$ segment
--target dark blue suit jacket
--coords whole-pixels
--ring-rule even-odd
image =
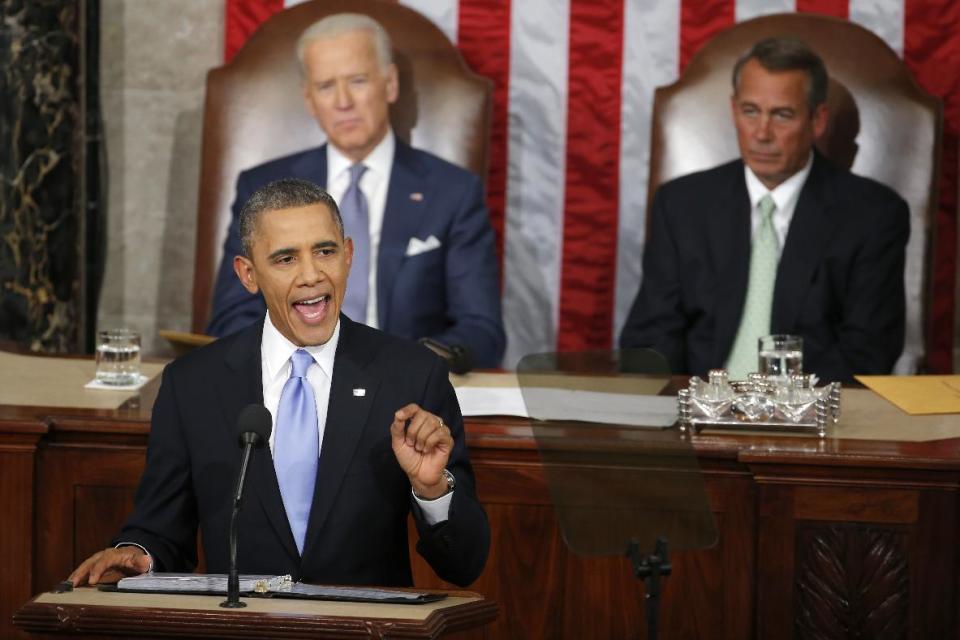
[[[804,338],[804,370],[826,381],[848,381],[856,374],[889,374],[903,348],[905,325],[904,267],[906,243],[909,235],[908,205],[890,188],[836,167],[817,153],[800,195],[781,255],[776,278],[771,321],[771,333],[797,334]],[[751,210],[742,161],[738,160],[713,169],[685,176],[662,185],[654,197],[645,251],[643,282],[621,334],[620,347],[650,347],[665,355],[675,373],[704,375],[711,368],[723,367],[732,348],[746,296],[751,248]]]
[[[407,535],[408,514],[413,510],[419,534],[417,549],[442,579],[463,586],[475,580],[483,569],[491,537],[486,516],[475,495],[473,475],[464,438],[462,419],[444,361],[423,347],[342,318],[314,497],[302,558],[298,551],[286,516],[269,448],[255,449],[251,460],[239,525],[238,566],[241,573],[291,575],[302,581],[329,584],[412,585]],[[239,412],[249,403],[263,404],[260,348],[263,322],[258,323],[176,360],[166,367],[153,412],[146,467],[137,492],[135,509],[116,541],[140,543],[153,554],[158,571],[190,571],[197,563],[197,528],[201,529],[207,571],[224,574],[228,568],[228,534],[233,492],[240,461],[236,424]],[[455,442],[448,465],[457,480],[447,521],[429,527],[412,497],[410,483],[394,457],[389,430],[396,410],[412,401],[443,418],[451,430]]]
[[[494,236],[484,202],[482,183],[476,176],[430,154],[414,149],[397,139],[377,259],[377,303],[379,328],[388,333],[414,340],[427,336],[450,346],[459,345],[469,348],[475,367],[498,367],[506,345],[501,313],[498,264],[494,246]],[[217,336],[229,335],[263,318],[266,308],[261,296],[247,293],[233,271],[233,256],[242,254],[239,229],[239,210],[256,189],[272,181],[287,177],[303,178],[325,187],[327,176],[325,145],[271,161],[240,173],[232,217],[215,286],[212,313],[207,332]],[[433,234],[441,243],[440,248],[412,256],[405,256],[410,238],[425,240]]]

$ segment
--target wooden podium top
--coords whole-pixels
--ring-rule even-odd
[[[497,608],[494,603],[473,592],[450,592],[449,597],[433,603],[411,605],[258,598],[243,598],[247,608],[230,610],[219,607],[224,596],[185,595],[102,592],[90,587],[60,594],[46,593],[38,595],[20,609],[14,617],[14,625],[30,633],[61,633],[89,637],[102,635],[180,637],[210,637],[307,638],[356,636],[371,637],[439,638],[481,627],[497,618]]]

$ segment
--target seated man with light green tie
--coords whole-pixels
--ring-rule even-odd
[[[734,65],[731,103],[741,159],[665,183],[655,194],[643,262],[643,281],[620,337],[621,348],[650,347],[664,355],[675,373],[703,375],[711,368],[727,368],[736,380],[757,369],[758,337],[773,333],[798,335],[803,338],[804,370],[826,381],[849,381],[856,374],[889,374],[903,347],[905,320],[904,275],[905,246],[909,235],[908,205],[890,188],[836,167],[813,148],[827,126],[827,71],[821,59],[802,41],[773,37],[759,42]]]

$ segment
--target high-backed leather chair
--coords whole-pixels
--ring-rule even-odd
[[[305,28],[326,15],[343,12],[366,13],[378,21],[391,36],[400,78],[400,96],[391,109],[391,123],[399,138],[485,177],[488,159],[491,82],[470,71],[452,42],[425,17],[395,2],[376,0],[313,0],[275,14],[258,29],[230,63],[210,71],[207,77],[194,282],[192,330],[202,334],[210,313],[213,284],[230,218],[230,211],[237,174],[266,160],[322,144],[325,136],[305,110],[294,43]]]
[[[816,144],[824,154],[838,164],[892,187],[907,201],[911,212],[911,232],[906,259],[907,323],[905,350],[895,370],[905,372],[922,365],[929,279],[931,235],[937,206],[942,110],[941,101],[920,89],[899,57],[877,36],[853,22],[809,14],[778,14],[746,21],[718,34],[695,55],[677,83],[656,90],[654,103],[648,203],[659,185],[675,177],[721,164],[739,156],[730,103],[732,70],[736,59],[762,38],[777,36],[796,37],[806,42],[823,58],[831,78],[828,103],[831,114],[827,134]]]

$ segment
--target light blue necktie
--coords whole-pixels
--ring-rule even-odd
[[[360,188],[359,183],[367,168],[361,164],[356,164],[350,167],[350,183],[340,202],[340,208],[346,235],[352,238],[354,247],[353,260],[342,310],[350,319],[362,323],[366,323],[367,313],[369,263],[371,259],[368,206],[366,198]]]
[[[761,220],[752,240],[748,287],[739,328],[726,367],[731,379],[745,379],[748,373],[758,371],[758,338],[770,333],[771,314],[776,275],[780,252],[779,243],[771,218],[777,206],[769,192],[758,203]]]
[[[291,356],[292,372],[282,390],[276,422],[274,449],[274,464],[284,506],[299,552],[302,554],[312,502],[317,472],[319,451],[318,419],[314,392],[305,376],[315,360],[306,350],[300,349]]]

